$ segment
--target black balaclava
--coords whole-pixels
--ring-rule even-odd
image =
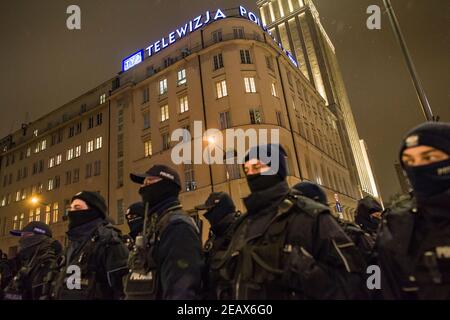
[[[402,163],[402,155],[404,150],[410,147],[414,147],[423,145],[433,147],[442,151],[450,156],[450,123],[426,122],[416,127],[409,132],[403,142],[400,152],[400,160],[413,188],[415,196],[419,199],[422,199],[442,193],[450,189],[450,159],[445,160],[428,165],[418,166],[407,166]]]
[[[271,167],[267,173],[259,174],[247,175],[247,182],[252,193],[253,192],[258,192],[269,188],[285,180],[287,175],[286,153],[280,145],[276,144],[269,144],[267,145],[255,146],[248,151],[244,160],[246,162],[252,159],[257,159]],[[273,162],[272,155],[278,150],[278,157],[274,160],[278,161],[278,171],[272,162]]]
[[[178,197],[180,191],[180,187],[172,181],[168,179],[163,179],[156,183],[145,186],[140,188],[139,193],[141,196],[144,203],[148,203],[150,209],[163,201],[168,198],[174,197]]]
[[[145,208],[144,203],[140,202],[138,202],[133,204],[128,208],[126,217],[128,226],[129,226],[130,232],[129,234],[134,240],[138,234],[142,232],[144,223],[145,212]],[[128,217],[128,215],[133,215],[133,217]]]
[[[306,181],[303,181],[293,186],[294,190],[299,192],[300,194],[304,196],[320,203],[326,206],[328,206],[328,201],[327,196],[325,192],[321,187],[314,183]]]
[[[87,209],[85,210],[69,211],[68,214],[69,224],[68,226],[69,230],[85,224],[90,222],[99,218],[104,218],[103,214],[101,213],[96,209]]]

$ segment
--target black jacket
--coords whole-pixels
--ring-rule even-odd
[[[328,208],[310,199],[300,196],[290,197],[287,182],[282,182],[270,188],[253,194],[244,200],[249,212],[236,223],[233,239],[226,252],[222,254],[223,258],[213,262],[212,267],[231,283],[231,297],[235,299],[340,299],[361,297],[360,276],[365,265],[361,255],[330,213]]]
[[[70,242],[66,251],[66,262],[59,275],[54,296],[54,298],[64,300],[121,299],[124,297],[123,288],[123,277],[127,272],[128,249],[123,242],[119,230],[115,229],[110,223],[102,219],[97,219],[74,229],[68,232]],[[74,265],[78,266],[81,270],[81,289],[68,289],[66,281],[67,277],[74,273],[67,272],[67,268]]]
[[[446,300],[450,299],[450,190],[423,200],[418,200],[413,197],[402,201],[393,207],[387,209],[376,245],[376,250],[382,273],[382,294],[385,299],[441,299]]]
[[[158,241],[154,254],[154,258],[157,264],[157,272],[160,283],[161,289],[157,298],[165,300],[191,300],[200,299],[201,295],[202,275],[204,264],[201,241],[198,228],[193,220],[182,209],[177,199],[173,199],[160,205],[157,209],[159,230]]]
[[[364,231],[368,233],[375,238],[381,220],[373,217],[370,215],[375,212],[380,212],[383,210],[381,206],[375,199],[370,196],[367,196],[362,199],[358,201],[356,212],[355,223],[359,225]]]

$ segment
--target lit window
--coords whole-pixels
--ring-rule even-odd
[[[152,144],[151,140],[149,140],[144,142],[144,149],[145,157],[149,157],[152,156]]]
[[[47,143],[46,145],[46,140],[42,140],[41,143],[40,151],[41,150],[42,151],[46,149]]]
[[[56,157],[56,165],[60,165],[62,162],[62,154],[58,154]]]
[[[19,229],[22,229],[23,227],[24,217],[24,213],[21,213],[20,216],[19,225]]]
[[[16,196],[15,200],[16,202],[20,201],[21,197],[21,195],[20,190],[16,192]]]
[[[47,190],[50,191],[54,189],[54,179],[52,178],[48,180],[48,183]]]
[[[38,135],[38,130],[37,129],[33,131],[33,134],[36,138]]]
[[[276,84],[274,83],[272,83],[271,88],[271,92],[272,96],[277,97],[278,97],[277,91],[276,88]]]
[[[216,82],[216,85],[217,97],[220,98],[227,96],[227,91],[226,80],[221,80],[223,81]]]
[[[67,150],[66,158],[68,161],[73,159],[74,157],[74,150],[72,147],[71,149]]]
[[[53,205],[53,223],[54,223],[58,222],[59,218],[59,206],[58,202],[55,202]]]
[[[31,155],[31,149],[32,148],[28,147],[26,153],[26,157],[30,157]]]
[[[161,122],[165,121],[169,119],[169,114],[168,105],[165,105],[160,107],[161,118]]]
[[[95,149],[99,149],[102,148],[102,137],[97,137],[95,143]]]
[[[35,221],[40,221],[40,214],[41,210],[39,206],[37,209],[36,207],[35,214]]]
[[[187,82],[186,77],[186,70],[184,69],[180,70],[179,70],[177,74],[178,84],[178,85],[182,85],[186,83]]]
[[[29,222],[33,222],[34,220],[34,211],[32,208],[29,213]]]
[[[93,151],[94,149],[94,140],[91,140],[87,142],[86,149],[86,153],[89,153]]]
[[[18,215],[14,216],[13,223],[13,228],[17,230],[18,228],[19,230],[18,223],[18,216],[16,216]]]
[[[80,145],[76,147],[75,150],[75,158],[80,157],[81,155],[81,145]]]
[[[186,96],[184,96],[179,99],[180,110],[180,114],[181,113],[185,112],[189,110],[188,101],[188,97]]]
[[[159,81],[159,94],[162,95],[166,93],[168,89],[167,84],[167,79],[164,79]]]
[[[50,168],[54,167],[55,163],[55,159],[56,158],[52,157],[49,159],[49,163],[48,167]]]
[[[245,89],[246,93],[254,93],[256,92],[255,81],[254,77],[245,77],[244,79],[245,85]]]
[[[100,97],[100,104],[102,104],[106,102],[106,94],[102,94]]]
[[[50,224],[51,220],[51,208],[48,204],[45,208],[45,222],[47,225]]]

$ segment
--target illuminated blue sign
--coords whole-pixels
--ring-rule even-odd
[[[144,50],[139,50],[139,51],[126,58],[122,61],[122,70],[125,71],[142,62],[144,58]]]
[[[218,9],[214,12],[206,11],[205,14],[200,15],[181,26],[168,34],[168,36],[164,37],[148,46],[145,51],[142,49],[126,58],[122,62],[122,69],[124,72],[135,66],[143,61],[145,56],[149,57],[157,53],[189,34],[210,23],[227,17],[222,11],[223,10]],[[260,20],[253,12],[249,12],[241,5],[239,9],[240,16],[248,19],[258,25],[275,40],[266,26],[262,24]],[[288,51],[283,48],[281,43],[277,42],[277,43],[280,48],[287,56],[294,65],[298,68],[298,63],[289,51]]]
[[[203,26],[207,25],[211,22],[216,21],[227,17],[219,8],[217,11],[213,12],[208,11],[204,14],[200,15],[181,26],[174,31],[170,32],[168,36],[164,37],[148,46],[145,50],[146,55],[149,57],[157,53],[166,48],[170,45],[174,43],[179,39],[183,38],[188,34],[195,31]],[[144,50],[141,50],[136,53],[130,56],[123,60],[122,65],[122,70],[126,71],[132,67],[143,61],[144,57]]]
[[[267,26],[263,25],[257,15],[256,15],[252,12],[248,12],[247,9],[242,6],[239,7],[239,12],[240,16],[247,18],[251,21],[260,26],[266,33],[270,35],[272,39],[276,42],[276,40],[268,29]],[[277,43],[280,48],[287,56],[293,64],[297,67],[298,67],[298,63],[294,57],[288,50],[284,49],[281,43],[277,41]]]

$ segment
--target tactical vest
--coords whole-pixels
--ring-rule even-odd
[[[100,234],[102,228],[117,230],[111,225],[100,225],[93,233],[73,254],[70,261],[66,261],[65,265],[61,270],[56,281],[55,289],[52,295],[52,299],[63,300],[81,300],[104,299],[113,299],[112,293],[110,295],[111,288],[108,287],[106,279],[99,281],[99,277],[105,277],[104,273],[99,273],[99,258],[102,253],[102,248],[106,246],[109,239],[102,239]],[[77,267],[75,269],[68,269],[72,265]],[[77,270],[79,270],[79,280],[77,279],[78,275]]]
[[[410,248],[413,238],[419,212],[414,199],[407,199],[391,209],[383,222],[379,243],[381,247],[379,258],[390,280],[394,283],[390,285],[393,294],[388,298],[417,299],[450,299],[450,224],[443,228],[436,228],[428,231],[416,249],[416,254],[412,253]]]
[[[37,300],[41,298],[46,286],[46,277],[53,263],[58,259],[58,255],[52,250],[51,245],[54,240],[49,238],[43,241],[41,244],[37,245],[37,249],[33,255],[18,271],[4,291],[4,300],[29,300],[33,299]]]
[[[327,208],[309,199],[296,195],[290,195],[279,205],[277,214],[260,234],[251,239],[245,239],[248,223],[248,219],[243,218],[237,225],[234,237],[227,250],[216,254],[216,258],[211,262],[211,269],[219,274],[228,286],[216,289],[218,299],[273,300],[280,300],[312,298],[309,294],[306,284],[310,287],[315,285],[310,281],[321,281],[321,279],[307,279],[308,269],[302,270],[297,269],[299,265],[307,265],[312,266],[315,262],[313,255],[297,243],[290,243],[292,236],[289,232],[294,232],[290,226],[295,219],[297,223],[308,223],[308,219],[316,217],[323,213],[328,212]],[[345,251],[349,248],[354,248],[354,244],[346,237],[343,239],[333,240],[333,244],[348,272],[352,272],[356,268]],[[343,280],[337,274],[335,278],[336,285],[342,285]]]
[[[144,230],[146,233],[146,243],[140,243],[145,238],[138,236],[136,239],[136,243],[133,250],[130,253],[128,264],[130,270],[125,280],[124,290],[126,295],[126,300],[154,300],[161,299],[162,295],[162,291],[158,269],[159,265],[157,253],[162,235],[168,226],[176,220],[180,220],[192,226],[199,233],[198,228],[193,219],[186,214],[181,209],[182,205],[177,205],[169,208],[162,214],[160,219],[156,218],[156,213],[152,215],[153,221],[150,226],[149,230]]]

